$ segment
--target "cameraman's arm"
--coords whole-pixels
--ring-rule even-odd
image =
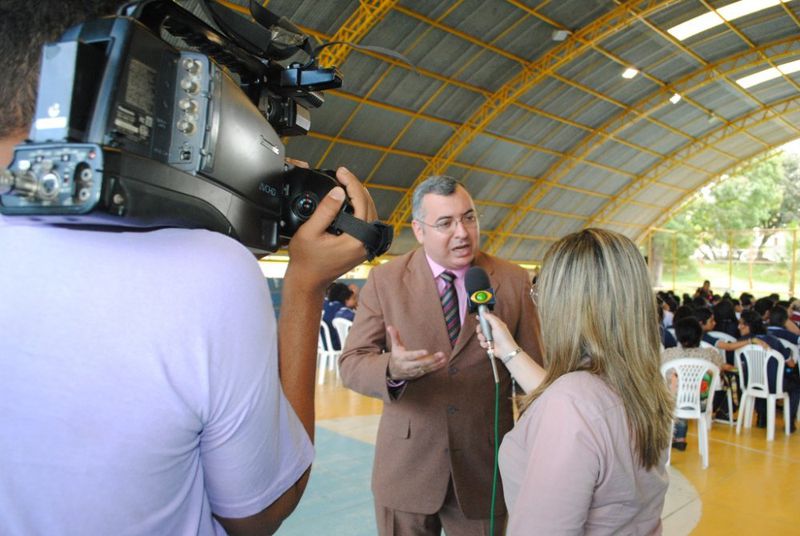
[[[345,192],[335,187],[321,202],[310,219],[301,226],[289,244],[290,262],[284,279],[281,310],[278,327],[279,335],[278,346],[281,383],[284,393],[312,440],[314,436],[314,398],[317,342],[324,292],[328,285],[339,276],[366,259],[366,253],[362,242],[345,234],[336,236],[326,232],[342,204]],[[277,530],[283,520],[293,511],[304,491],[310,472],[310,467],[298,481],[266,509],[251,517],[239,519],[217,518],[230,535],[272,534]],[[368,221],[376,220],[377,214],[372,200],[357,178],[343,167],[337,170],[337,178],[346,189],[355,210],[355,216]]]
[[[358,240],[346,234],[335,236],[325,231],[335,217],[342,203],[342,199],[333,199],[330,194],[319,206],[310,220],[302,225],[289,244],[290,262],[285,276],[281,313],[279,321],[279,355],[282,385],[286,396],[312,439],[314,435],[314,393],[317,346],[324,292],[332,281],[366,259],[364,245]],[[375,207],[368,193],[355,176],[344,168],[338,168],[337,179],[346,189],[355,210],[354,215],[362,220],[372,221],[378,218]],[[336,187],[332,192],[344,193]]]

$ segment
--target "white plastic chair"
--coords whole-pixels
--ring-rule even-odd
[[[698,443],[704,469],[708,467],[709,452],[708,429],[709,431],[713,402],[713,394],[717,388],[719,380],[719,368],[713,363],[704,359],[692,358],[680,358],[663,363],[660,369],[665,379],[669,384],[671,378],[670,371],[674,371],[677,376],[677,392],[675,396],[675,418],[698,420]],[[701,400],[701,389],[703,377],[709,371],[712,376],[708,391],[709,395],[704,404]]]
[[[711,331],[707,334],[718,340],[722,340],[724,342],[736,342],[736,338],[724,332],[718,331]]]
[[[783,346],[791,351],[791,356],[794,361],[797,362],[799,357],[800,357],[799,353],[800,351],[797,344],[794,344],[782,338],[776,337],[780,341]]]
[[[318,359],[317,366],[319,374],[318,384],[324,384],[325,370],[336,370],[338,375],[338,358],[341,353],[339,350],[334,350],[331,338],[330,329],[324,321],[320,321],[320,331],[318,339]]]
[[[349,331],[353,323],[352,321],[341,317],[337,317],[332,320],[333,327],[336,329],[339,339],[341,348],[344,348],[346,339],[349,333]]]
[[[762,398],[766,400],[767,441],[774,441],[775,429],[775,416],[776,400],[783,399],[785,431],[786,435],[790,435],[789,400],[788,393],[783,392],[783,380],[785,361],[783,356],[778,352],[772,349],[765,349],[758,345],[748,345],[735,351],[736,364],[739,371],[741,391],[739,414],[737,422],[737,434],[741,432],[742,422],[746,428],[752,427],[752,416],[756,398]],[[775,392],[770,392],[767,372],[768,364],[773,358],[777,365],[775,383]],[[747,369],[747,382],[745,382],[743,363]]]
[[[792,358],[796,363],[800,363],[800,347],[796,344],[790,342],[782,338],[776,337],[781,343],[784,347],[789,349],[791,353]],[[796,417],[797,420],[800,421],[800,411],[798,411]]]
[[[724,385],[721,379],[718,383],[718,387],[716,392],[725,392],[726,396],[728,412],[728,420],[716,420],[730,425],[735,425],[735,421],[733,419],[733,404],[731,390]],[[705,347],[714,349],[722,352],[723,359],[724,361],[724,350],[720,350],[713,345],[701,339],[699,347],[703,348]],[[716,421],[713,418],[711,422]]]

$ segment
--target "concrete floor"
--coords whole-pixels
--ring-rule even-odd
[[[737,436],[733,427],[715,422],[710,434],[710,463],[707,469],[702,468],[694,425],[690,424],[687,450],[681,453],[673,449],[670,470],[671,481],[662,517],[665,536],[746,534],[800,535],[800,432],[785,437],[780,417],[774,441],[766,442],[766,430],[753,428]],[[279,536],[322,535],[370,536],[376,534],[370,485],[375,435],[382,403],[343,389],[333,372],[327,372],[325,382],[317,388],[317,455],[308,489],[296,511],[278,531]]]

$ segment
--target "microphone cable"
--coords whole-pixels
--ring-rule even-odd
[[[500,383],[493,345],[493,339],[490,326],[484,317],[485,312],[493,309],[496,302],[489,277],[485,270],[478,266],[471,266],[465,274],[465,287],[469,296],[468,304],[469,312],[473,313],[477,312],[481,328],[488,343],[487,353],[492,369],[495,388],[494,405],[494,421],[493,426],[494,452],[491,499],[490,504],[490,535],[495,536],[495,509],[496,503],[499,466],[499,417]]]
[[[490,511],[490,534],[494,536],[495,532],[495,507],[498,478],[499,460],[499,410],[500,388],[499,380],[495,382],[494,426],[494,457],[493,470],[492,489]],[[495,371],[495,377],[497,379],[496,366],[493,362],[492,366]]]

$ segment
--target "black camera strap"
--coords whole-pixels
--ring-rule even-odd
[[[336,231],[342,231],[358,239],[363,243],[367,253],[367,260],[371,261],[376,257],[385,253],[391,245],[393,237],[393,228],[379,221],[375,221],[370,223],[363,221],[344,211],[341,211],[331,226]]]

